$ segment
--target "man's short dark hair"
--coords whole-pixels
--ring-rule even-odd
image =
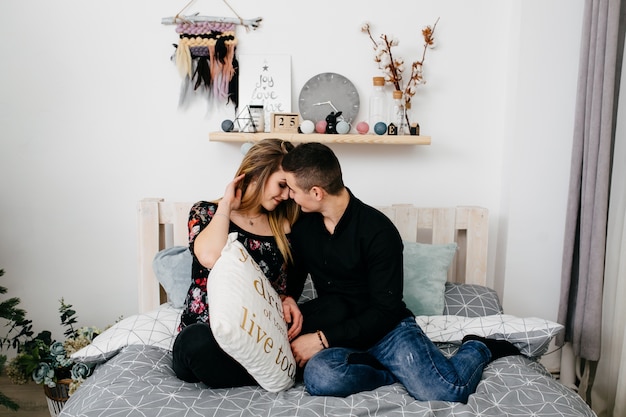
[[[344,187],[340,164],[334,152],[327,146],[323,144],[315,142],[306,142],[298,145],[283,158],[282,165],[284,170],[291,173],[295,176],[298,187],[308,192],[312,187],[317,186],[322,188],[331,195],[338,195]]]

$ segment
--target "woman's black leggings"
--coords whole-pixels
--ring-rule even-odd
[[[226,388],[253,385],[259,385],[244,367],[222,350],[215,339],[209,325],[205,323],[197,323],[187,326],[178,334],[173,346],[173,369],[177,377],[185,382],[201,382],[212,388]]]

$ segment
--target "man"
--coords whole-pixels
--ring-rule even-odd
[[[299,145],[283,158],[283,166],[291,196],[304,212],[292,228],[291,239],[297,267],[302,270],[294,276],[311,276],[319,297],[300,306],[304,319],[302,334],[290,344],[298,365],[304,368],[304,382],[310,395],[346,396],[397,382],[401,382],[416,400],[438,400],[466,402],[480,380],[484,366],[491,361],[503,356],[520,353],[510,342],[467,336],[453,358],[447,359],[423,332],[402,300],[403,284],[403,244],[397,229],[385,215],[360,201],[344,186],[339,162],[331,149],[321,143],[306,143]],[[288,285],[301,288],[304,283],[290,281]]]

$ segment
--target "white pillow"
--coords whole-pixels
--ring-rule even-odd
[[[174,307],[168,303],[160,306],[156,309],[144,314],[133,315],[120,321],[96,337],[91,344],[70,355],[73,360],[89,364],[103,362],[115,355],[124,347],[130,345],[150,345],[162,348],[167,350],[171,350],[175,337],[182,310]]]
[[[207,283],[208,300],[210,315],[210,323],[216,340],[222,349],[244,366],[264,390],[276,392],[290,388],[294,384],[296,365],[287,336],[287,326],[283,318],[282,304],[279,296],[263,273],[241,243],[237,239],[237,233],[230,233],[227,243],[211,271]]]
[[[537,359],[547,351],[551,339],[564,329],[562,325],[551,321],[537,318],[519,318],[513,315],[497,314],[480,317],[468,317],[448,315],[428,316],[416,316],[416,322],[430,339],[435,342],[460,343],[464,336],[471,334],[480,336],[507,340],[516,346],[523,355]]]

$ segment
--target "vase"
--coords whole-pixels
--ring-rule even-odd
[[[57,380],[56,386],[51,388],[44,384],[44,392],[46,396],[48,407],[51,417],[57,417],[60,413],[65,403],[69,398],[69,394],[70,384],[73,380],[69,378]]]
[[[407,128],[409,134],[415,136],[419,136],[420,134],[420,130],[419,123],[415,122],[411,122],[409,117],[409,113],[411,109],[411,103],[410,101],[406,103],[405,117],[406,125],[406,130]]]

